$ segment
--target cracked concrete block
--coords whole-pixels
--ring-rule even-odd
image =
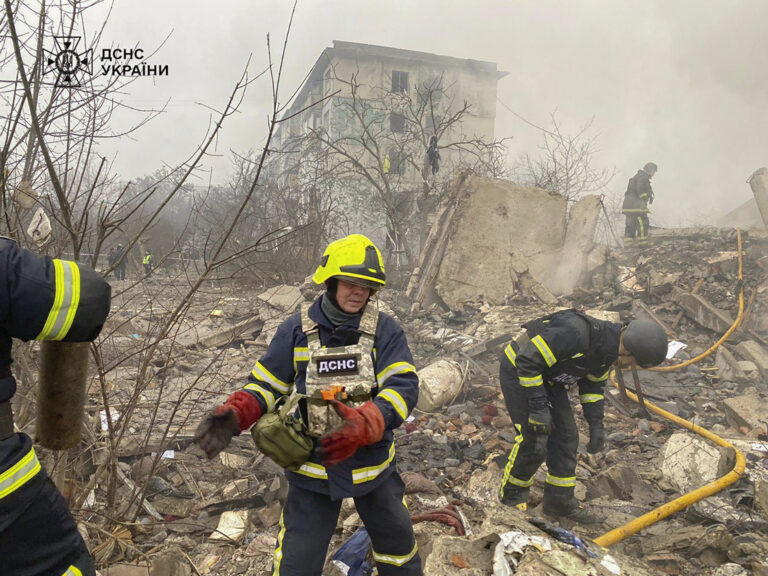
[[[703,439],[685,432],[680,432],[672,435],[665,445],[661,470],[664,478],[681,492],[685,492],[699,487],[716,479],[724,456],[719,449]]]
[[[417,407],[421,411],[433,412],[439,409],[456,398],[461,390],[462,382],[462,368],[457,362],[447,359],[441,359],[419,370],[419,397]]]

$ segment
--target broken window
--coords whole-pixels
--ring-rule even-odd
[[[395,133],[401,133],[405,131],[405,117],[401,114],[392,112],[390,115],[390,130]]]
[[[324,77],[324,95],[330,93],[332,88],[333,74],[331,67],[326,70]]]
[[[408,93],[408,79],[409,75],[408,72],[400,71],[392,70],[392,93]]]

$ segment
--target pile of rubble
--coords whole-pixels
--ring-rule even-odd
[[[746,454],[748,472],[731,487],[604,551],[590,540],[728,471],[734,455],[624,402],[613,390],[607,396],[607,449],[594,456],[582,451],[587,438],[584,420],[578,417],[582,437],[577,474],[577,497],[603,516],[603,525],[554,527],[539,519],[545,468],[536,473],[530,516],[499,506],[497,493],[514,434],[498,385],[498,355],[526,321],[563,307],[576,307],[610,319],[652,318],[680,343],[673,363],[707,350],[734,322],[739,308],[738,254],[734,230],[654,230],[649,245],[610,250],[575,240],[594,227],[600,205],[589,199],[573,207],[566,227],[565,202],[551,197],[545,216],[557,220],[562,234],[546,234],[526,245],[528,230],[490,200],[496,195],[538,201],[527,189],[489,188],[469,181],[451,214],[441,214],[430,237],[432,249],[406,293],[384,289],[377,305],[403,323],[421,376],[419,409],[396,433],[397,457],[427,574],[503,575],[508,574],[768,574],[768,388],[768,233],[744,233],[744,315],[739,329],[710,357],[681,371],[641,373],[646,399],[721,436]],[[104,576],[128,576],[151,573],[155,576],[268,574],[286,487],[281,470],[258,452],[247,434],[237,439],[212,462],[191,442],[194,428],[208,409],[240,387],[280,322],[304,300],[316,295],[306,286],[255,287],[215,284],[189,308],[176,336],[154,356],[147,386],[135,390],[141,355],[172,309],[174,283],[155,279],[120,294],[102,340],[104,363],[116,363],[104,385],[111,402],[108,416],[97,384],[91,395],[91,474],[114,457],[116,484],[93,481],[79,513]],[[557,276],[539,272],[539,260],[565,262],[571,241],[590,258],[579,261],[571,290],[556,290]],[[344,574],[333,555],[351,538],[360,536],[361,522],[351,502],[345,502],[325,574]],[[506,223],[480,229],[455,225],[494,213]],[[472,252],[473,288],[465,295],[455,271],[468,264]],[[131,413],[116,450],[110,451],[110,425]],[[97,529],[104,515],[127,520],[106,535]],[[506,234],[502,250],[485,252],[499,237]],[[460,234],[473,234],[469,245]]]

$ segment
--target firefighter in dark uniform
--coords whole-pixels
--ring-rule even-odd
[[[639,170],[636,175],[629,180],[621,212],[625,215],[625,240],[631,241],[636,239],[641,242],[647,240],[649,229],[649,205],[653,203],[654,195],[650,181],[658,170],[657,164],[650,162],[644,165],[643,169]]]
[[[290,487],[282,515],[273,566],[274,576],[320,576],[343,499],[351,496],[370,536],[379,575],[422,575],[421,563],[410,518],[403,501],[404,485],[396,469],[393,429],[403,424],[418,401],[418,378],[404,332],[393,318],[377,310],[369,298],[386,283],[381,253],[367,237],[354,234],[329,244],[313,279],[318,284],[325,284],[327,292],[285,321],[276,332],[265,355],[256,364],[243,391],[238,391],[203,420],[195,436],[211,458],[228,444],[232,436],[250,427],[264,414],[273,410],[281,397],[294,393],[306,395],[299,405],[314,447],[308,460],[293,471],[285,470]],[[319,399],[318,389],[344,376],[346,401]],[[359,366],[351,366],[344,358],[359,357]]]
[[[11,373],[11,338],[79,342],[92,341],[99,333],[110,308],[110,288],[108,283],[91,269],[70,261],[42,257],[19,247],[11,240],[0,237],[0,574],[12,576],[91,576],[95,574],[91,557],[64,500],[38,461],[30,437],[22,433],[14,433],[10,401],[16,390],[16,382]]]
[[[576,460],[579,436],[568,394],[570,388],[577,385],[584,416],[589,425],[590,437],[587,449],[591,454],[604,448],[604,388],[613,364],[628,367],[635,363],[643,368],[658,365],[666,358],[668,337],[660,326],[650,321],[636,320],[626,325],[596,319],[575,310],[564,310],[525,324],[526,333],[508,345],[501,355],[500,379],[503,396],[517,433],[504,473],[500,496],[503,503],[526,510],[529,489],[538,468],[546,459],[548,471],[545,482],[543,509],[545,514],[585,522],[594,520],[586,509],[581,508],[574,496]]]

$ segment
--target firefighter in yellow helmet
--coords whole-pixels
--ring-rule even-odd
[[[386,277],[381,253],[367,237],[355,233],[329,244],[313,277],[314,283],[326,285],[326,291],[312,303],[307,303],[280,325],[266,352],[255,365],[244,388],[233,394],[203,420],[196,434],[199,443],[211,458],[224,448],[234,436],[247,429],[267,414],[274,414],[284,401],[292,402],[298,395],[302,432],[309,440],[305,457],[296,459],[296,446],[286,446],[286,474],[290,487],[282,515],[273,566],[273,576],[320,576],[343,498],[352,498],[368,532],[379,575],[422,575],[421,563],[409,515],[403,503],[404,485],[396,469],[393,429],[403,423],[418,401],[418,378],[404,332],[395,320],[372,305],[369,298],[386,285]]]

